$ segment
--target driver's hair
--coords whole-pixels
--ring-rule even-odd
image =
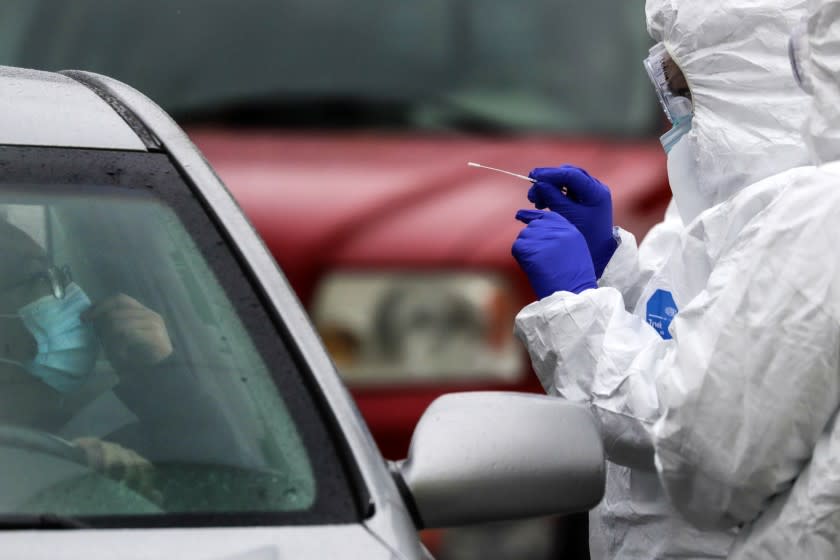
[[[45,265],[47,260],[46,252],[34,239],[21,229],[4,219],[0,219],[0,283],[5,284],[23,279],[26,275],[31,273],[32,265]]]

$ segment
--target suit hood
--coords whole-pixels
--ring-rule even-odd
[[[688,143],[691,163],[701,195],[711,206],[728,199],[745,187],[771,175],[808,163],[809,158],[800,134],[808,101],[803,91],[798,87],[791,71],[788,53],[789,32],[805,14],[807,2],[803,0],[740,0],[727,2],[686,0],[648,0],[646,6],[647,26],[652,39],[663,42],[670,56],[683,72],[691,90],[694,112],[691,130],[679,141]]]

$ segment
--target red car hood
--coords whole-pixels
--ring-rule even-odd
[[[581,166],[612,187],[616,222],[639,235],[660,217],[668,196],[664,155],[657,141],[611,142],[600,139],[563,139],[539,137],[504,139],[364,133],[296,134],[246,130],[202,128],[187,130],[258,229],[304,302],[321,271],[335,266],[393,268],[513,268],[510,247],[522,225],[513,219],[517,208],[530,207],[526,197],[528,182],[465,165],[469,160],[526,174],[532,167],[572,163]]]

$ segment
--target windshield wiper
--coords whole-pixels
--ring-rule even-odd
[[[8,514],[6,515],[0,515],[0,530],[50,529],[80,529],[90,527],[76,518],[51,514]]]

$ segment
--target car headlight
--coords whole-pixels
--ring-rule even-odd
[[[508,284],[496,276],[482,273],[356,273],[344,272],[327,276],[316,292],[312,313],[315,324],[335,362],[346,380],[352,383],[373,382],[396,384],[418,380],[453,381],[459,382],[481,380],[514,381],[521,366],[521,346],[513,335],[513,319],[517,310],[514,295]]]

